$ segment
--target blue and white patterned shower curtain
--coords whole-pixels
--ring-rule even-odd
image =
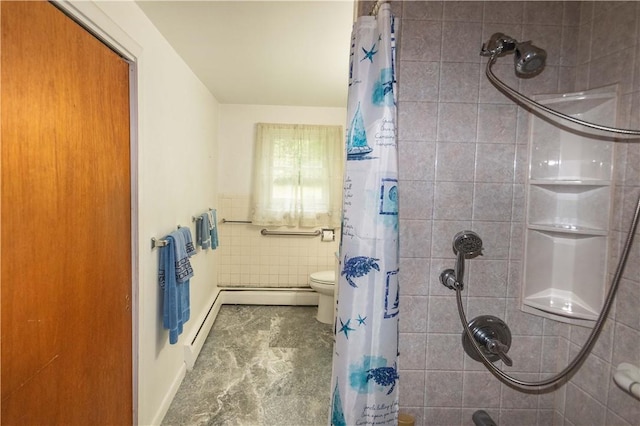
[[[338,301],[335,326],[336,338],[333,362],[332,397],[330,420],[331,425],[397,425],[398,401],[398,321],[399,311],[398,256],[399,235],[398,222],[398,190],[396,120],[395,49],[394,19],[388,4],[382,4],[377,16],[362,16],[355,23],[352,36],[348,106],[347,158],[344,185],[342,238],[340,248],[340,273],[338,279]]]

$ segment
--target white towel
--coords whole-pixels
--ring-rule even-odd
[[[216,227],[215,220],[213,212],[213,210],[210,210],[206,213],[208,217],[209,228],[209,232],[210,231]]]

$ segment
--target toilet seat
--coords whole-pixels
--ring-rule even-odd
[[[326,270],[328,271],[323,271],[317,272],[310,274],[310,281],[321,284],[328,285],[335,285],[335,271],[331,270]]]

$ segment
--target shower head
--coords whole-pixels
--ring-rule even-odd
[[[517,75],[525,77],[531,77],[540,73],[544,69],[546,58],[546,52],[542,49],[532,45],[530,41],[519,43],[515,50],[515,67]]]
[[[482,254],[482,240],[475,232],[467,230],[458,233],[454,236],[453,243],[453,250],[457,255],[454,275],[455,273],[455,280],[461,289],[463,287],[464,277],[464,268],[465,259],[475,257]]]
[[[513,38],[501,33],[494,33],[488,42],[483,44],[480,54],[482,56],[489,56],[493,58],[505,55],[509,53],[514,53],[514,63],[516,75],[520,77],[529,78],[539,74],[543,70],[546,60],[546,51],[533,45],[531,41],[519,42]]]
[[[466,230],[468,231],[461,231],[454,236],[453,244],[453,248],[456,253],[463,256],[465,258],[475,257],[482,254],[483,244],[481,238],[475,232]]]

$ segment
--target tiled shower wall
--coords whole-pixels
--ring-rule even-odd
[[[219,226],[220,245],[218,249],[219,253],[220,270],[218,279],[220,287],[269,288],[278,288],[307,287],[310,273],[335,269],[335,253],[338,249],[339,230],[336,230],[336,242],[324,242],[318,237],[296,236],[264,236],[260,234],[261,226],[239,223],[220,223],[223,219],[241,221],[249,219],[249,197],[245,195],[220,194],[217,215]],[[306,232],[310,229],[299,229]],[[285,228],[277,230],[291,230]]]
[[[625,270],[613,313],[605,328],[605,333],[579,372],[565,388],[564,405],[558,405],[557,410],[563,414],[565,424],[574,425],[586,424],[601,425],[640,425],[640,402],[619,389],[611,379],[613,372],[622,361],[640,365],[640,237],[636,239]],[[619,105],[618,126],[626,128],[640,129],[640,4],[636,2],[581,2],[576,55],[575,89],[582,90],[617,83],[621,97]],[[616,264],[633,215],[633,210],[640,194],[640,143],[629,144],[616,144],[616,162],[614,209],[615,214],[612,225],[614,233],[611,243],[611,273]],[[583,328],[571,327],[569,336],[571,357],[577,352],[587,336]]]
[[[621,361],[640,363],[640,241],[635,244],[614,314],[587,363],[569,384],[550,394],[522,394],[502,384],[481,365],[465,355],[460,344],[461,329],[453,293],[438,283],[439,272],[454,265],[453,236],[463,228],[477,231],[484,240],[484,255],[469,262],[463,300],[469,318],[486,313],[505,319],[514,335],[511,351],[514,367],[504,367],[508,372],[526,380],[536,380],[564,368],[586,338],[588,331],[520,312],[520,277],[523,253],[523,231],[529,114],[495,89],[484,76],[485,58],[479,57],[480,44],[499,31],[521,40],[531,39],[549,53],[546,71],[531,80],[516,79],[511,57],[500,58],[494,70],[503,80],[527,94],[563,92],[621,82],[621,126],[640,127],[638,20],[640,4],[603,2],[452,2],[392,1],[392,8],[398,19],[399,39],[398,50],[399,114],[401,258],[400,409],[415,415],[417,425],[470,425],[472,413],[479,408],[488,411],[500,425],[606,425],[640,423],[640,404],[613,385],[610,371]],[[640,189],[640,145],[621,145],[616,152],[615,236],[611,250],[614,263]],[[370,11],[371,1],[358,6],[363,15]]]

